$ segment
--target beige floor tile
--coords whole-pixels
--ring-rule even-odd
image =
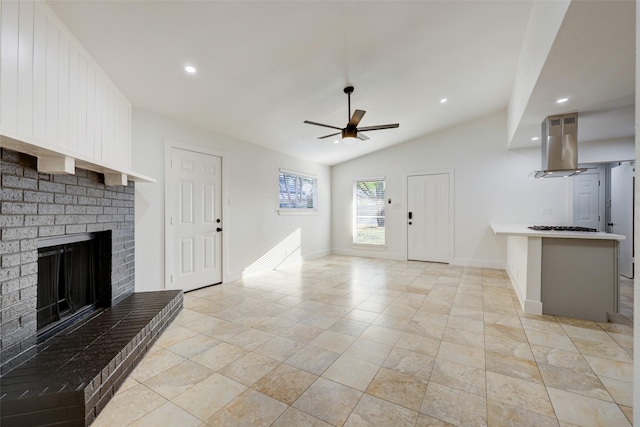
[[[454,343],[477,348],[480,349],[484,349],[484,343],[485,341],[483,333],[472,332],[460,329],[452,328],[447,326],[442,337],[443,341]]]
[[[582,426],[613,426],[620,427],[631,426],[621,409],[615,403],[605,402],[601,400],[588,397],[549,387],[547,390],[557,416],[560,421],[567,422]]]
[[[186,360],[186,359],[168,350],[160,349],[160,350],[147,354],[145,357],[133,371],[131,376],[139,382],[144,382],[162,372]]]
[[[292,356],[294,354],[304,346],[304,344],[284,337],[277,336],[263,344],[254,350],[257,353],[270,358],[281,362]]]
[[[270,427],[329,427],[332,425],[323,421],[293,407],[289,407]]]
[[[537,365],[533,360],[515,357],[487,351],[485,354],[486,358],[486,370],[502,374],[536,383],[543,384],[542,378]]]
[[[220,341],[201,334],[196,335],[179,342],[167,348],[170,351],[186,358],[191,358],[211,348],[220,343]]]
[[[205,427],[226,425],[319,426],[407,425],[416,427],[521,426],[625,426],[632,418],[633,326],[523,313],[506,271],[431,263],[330,256],[185,294],[184,308],[105,409],[94,425],[179,425]]]
[[[582,354],[594,356],[626,362],[632,363],[633,361],[632,357],[621,347],[616,343],[604,343],[580,339],[573,339],[574,344]]]
[[[457,427],[445,421],[434,418],[424,414],[419,414],[416,422],[415,427]]]
[[[187,360],[176,365],[171,368],[166,370],[146,381],[144,384],[155,392],[168,399],[171,399],[185,391],[189,388],[210,376],[215,372],[197,363]]]
[[[286,364],[312,373],[317,375],[321,375],[338,357],[339,353],[309,345],[307,345],[301,349],[285,361]]]
[[[599,376],[604,376],[625,381],[633,377],[633,363],[625,362],[594,356],[584,355],[585,359],[594,372]]]
[[[440,340],[429,337],[404,332],[400,337],[396,344],[396,347],[405,349],[428,355],[434,357],[437,355],[440,345]]]
[[[267,374],[255,383],[252,388],[260,392],[276,399],[290,405],[318,378],[318,376],[285,364],[282,364]]]
[[[457,426],[472,427],[482,427],[487,426],[486,413],[486,398],[479,396],[432,382],[430,382],[420,409],[421,413]]]
[[[367,389],[366,393],[394,403],[413,410],[418,411],[422,402],[422,399],[426,390],[428,381],[411,375],[385,368],[381,368]]]
[[[238,334],[233,337],[226,340],[228,343],[244,349],[250,351],[255,349],[269,340],[274,337],[274,335],[257,329],[252,328]]]
[[[342,355],[321,375],[323,377],[341,384],[355,389],[361,391],[365,391],[378,371],[380,366],[346,356]]]
[[[246,354],[246,350],[240,348],[224,342],[214,347],[195,356],[191,360],[204,366],[212,370],[216,371],[220,369]]]
[[[530,346],[528,342],[523,342],[502,336],[486,335],[485,338],[485,350],[488,351],[505,355],[526,359],[533,361],[535,360]]]
[[[294,402],[293,407],[305,412],[330,424],[338,426],[343,425],[362,396],[362,392],[353,389],[323,378],[319,378]]]
[[[314,340],[317,336],[324,332],[324,329],[317,327],[301,324],[297,324],[284,332],[280,333],[280,336],[302,343],[307,344]]]
[[[116,394],[102,411],[91,426],[102,427],[123,426],[134,422],[164,404],[167,400],[143,385],[139,384],[122,393]]]
[[[484,369],[485,365],[485,354],[483,350],[476,348],[458,344],[442,341],[438,353],[437,357],[444,360],[448,360],[474,367]]]
[[[329,330],[351,336],[357,338],[370,324],[362,322],[346,319],[342,318],[344,319],[339,320],[330,327]]]
[[[545,387],[542,385],[492,372],[488,371],[486,374],[487,386],[487,397],[500,402],[506,404],[529,410],[546,416],[553,417],[554,413]]]
[[[247,386],[251,385],[278,366],[279,362],[273,359],[254,353],[248,353],[218,371],[221,374],[238,382]]]
[[[529,343],[533,345],[538,345],[561,349],[571,351],[578,351],[569,337],[565,333],[561,334],[533,329],[525,329],[525,330]]]
[[[332,351],[337,353],[341,353],[348,348],[355,339],[355,337],[330,330],[326,330],[309,343],[309,344],[323,349]]]
[[[358,309],[354,309],[345,316],[345,318],[360,322],[371,324],[381,314],[365,310]]]
[[[156,427],[162,425],[169,426],[192,427],[197,427],[201,425],[201,421],[181,408],[171,402],[167,402],[139,419],[130,425],[133,427]]]
[[[618,405],[633,406],[633,383],[631,382],[605,377],[599,377],[600,380],[614,400]]]
[[[435,358],[424,354],[397,347],[395,347],[390,353],[382,365],[386,368],[416,376],[429,381]]]
[[[372,325],[365,330],[360,336],[360,338],[377,342],[384,344],[393,346],[397,342],[399,338],[402,334],[402,332],[398,330]]]
[[[418,412],[394,404],[367,394],[365,394],[358,403],[344,425],[346,427],[414,427]]]
[[[287,409],[287,405],[277,400],[251,389],[247,389],[226,405],[207,420],[207,424],[211,426],[221,427],[252,426],[263,426],[268,427]]]
[[[358,338],[345,350],[343,354],[350,357],[377,365],[381,365],[384,361],[393,347],[389,345],[365,339]]]
[[[485,370],[454,362],[442,359],[436,359],[431,376],[430,381],[453,388],[481,396],[486,396],[486,391]]]
[[[509,405],[491,399],[487,399],[487,404],[488,424],[493,427],[515,427],[524,426],[547,427],[558,427],[558,422],[555,417],[549,417],[544,415],[529,411],[523,408]]]
[[[203,421],[208,419],[216,412],[234,399],[247,388],[243,385],[219,374],[215,373],[209,377],[172,399],[174,403],[191,414]]]

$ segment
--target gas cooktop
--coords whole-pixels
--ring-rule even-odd
[[[550,226],[544,225],[540,226],[534,225],[527,228],[539,231],[562,231],[583,232],[597,232],[597,229],[578,226]]]

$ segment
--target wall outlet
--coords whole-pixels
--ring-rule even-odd
[[[551,208],[549,207],[544,207],[542,208],[541,209],[541,214],[544,215],[551,215]]]

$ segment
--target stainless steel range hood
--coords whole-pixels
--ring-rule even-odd
[[[578,143],[577,139],[578,117],[578,113],[550,116],[545,119],[542,124],[542,170],[530,172],[529,179],[557,177],[566,177],[575,175],[585,171],[588,169],[578,167]]]

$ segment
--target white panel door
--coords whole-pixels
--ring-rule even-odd
[[[625,162],[611,169],[611,209],[612,233],[625,235],[627,239],[620,241],[619,247],[619,273],[624,276],[632,279],[634,274],[633,263],[633,221],[634,167],[629,162]]]
[[[430,174],[426,175],[409,176],[407,181],[408,207],[407,226],[408,240],[408,260],[443,262],[448,263],[450,259],[450,225],[449,174]]]
[[[598,173],[583,173],[573,177],[573,210],[574,208],[573,219],[574,225],[577,226],[599,229],[600,216],[599,215],[600,204],[599,197],[599,190],[600,181]]]
[[[171,219],[172,241],[172,270],[169,287],[187,291],[222,282],[221,254],[222,242],[221,204],[222,200],[221,189],[221,157],[214,156],[176,148],[172,148],[171,155],[171,192],[172,215]]]

